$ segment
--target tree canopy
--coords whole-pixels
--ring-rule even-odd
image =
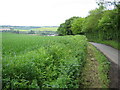
[[[82,34],[86,35],[89,40],[96,40],[94,39],[101,40],[113,40],[118,41],[120,36],[119,37],[120,33],[120,24],[119,26],[120,20],[120,10],[119,5],[120,7],[120,2],[116,1],[117,0],[112,1],[108,0],[98,0],[97,3],[99,6],[99,7],[93,10],[89,11],[89,15],[88,16],[84,18],[78,17],[72,17],[68,19],[63,23],[62,23],[58,29],[59,36],[60,35],[73,35]],[[112,5],[115,7],[112,9],[108,9],[108,5]]]

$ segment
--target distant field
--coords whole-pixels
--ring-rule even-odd
[[[39,28],[33,29],[31,30],[38,31],[57,31],[58,27],[48,27],[46,28]]]
[[[43,27],[41,28],[29,29],[30,30],[20,29],[15,29],[13,30],[25,31],[33,30],[34,31],[57,31],[58,27]]]

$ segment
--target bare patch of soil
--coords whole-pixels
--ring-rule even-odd
[[[102,84],[101,86],[99,75],[98,68],[99,63],[98,65],[97,59],[96,61],[95,59],[92,52],[93,52],[91,48],[88,46],[88,54],[85,66],[83,71],[82,76],[83,77],[82,80],[83,84],[82,82],[83,87],[81,88],[102,88]]]

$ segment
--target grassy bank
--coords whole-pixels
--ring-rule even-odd
[[[82,82],[83,88],[109,88],[109,80],[108,78],[109,66],[110,68],[109,64],[110,64],[105,56],[92,45],[90,44],[88,44],[88,53],[87,57],[86,62],[82,76],[82,80],[83,80]]]
[[[96,60],[98,61],[99,65],[98,67],[100,79],[102,84],[103,89],[104,88],[108,88],[109,87],[109,83],[108,74],[110,67],[110,63],[106,57],[92,45],[90,44],[93,50],[93,54]]]

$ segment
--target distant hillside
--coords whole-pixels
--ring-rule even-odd
[[[45,35],[49,36],[53,36],[57,35],[57,32],[58,26],[16,26],[2,25],[4,26],[0,26],[0,32],[10,32],[20,34],[37,34],[42,36]]]
[[[43,27],[39,28],[35,28],[31,30],[35,31],[57,31],[58,27]]]
[[[9,28],[13,29],[17,30],[15,29],[20,30],[30,30],[38,28],[44,28],[55,27],[59,27],[57,26],[16,26],[6,25],[2,25],[1,24],[0,29]]]

